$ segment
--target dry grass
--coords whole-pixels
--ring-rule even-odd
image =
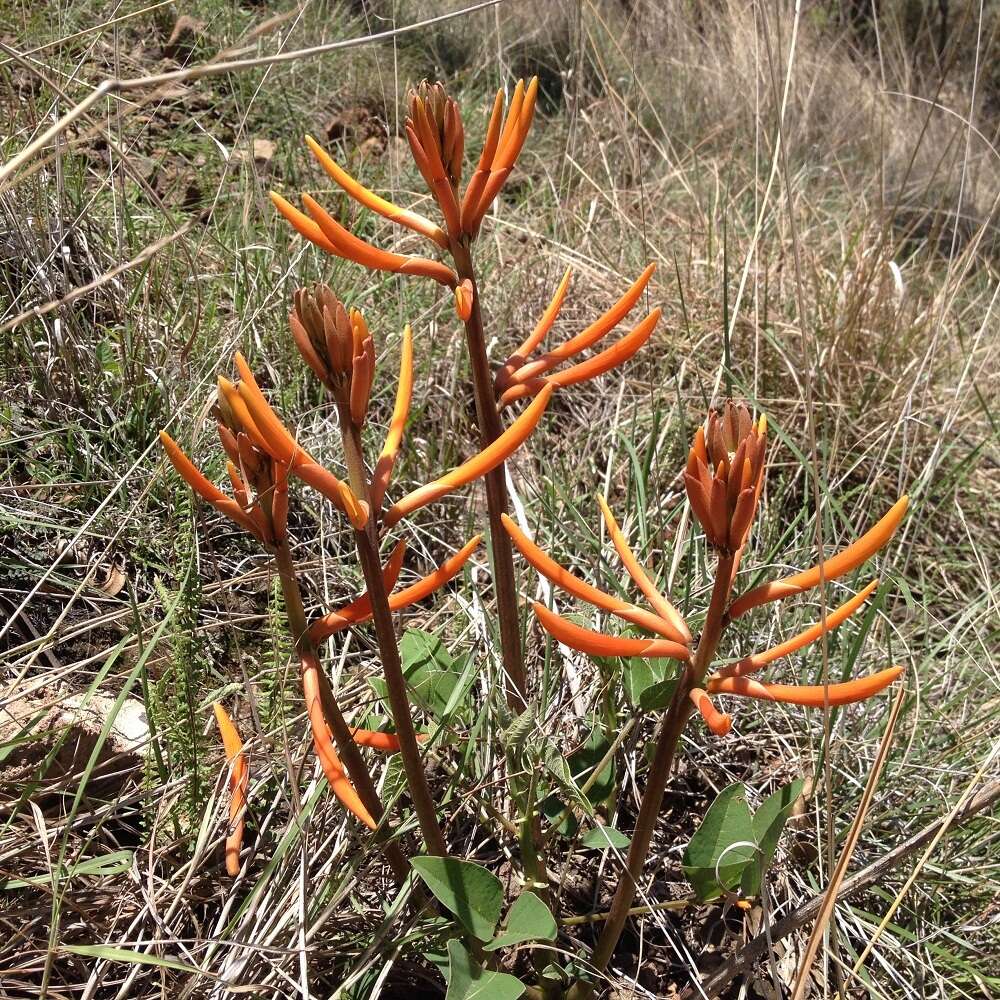
[[[772,417],[778,441],[754,563],[782,567],[813,562],[818,524],[828,545],[871,521],[904,489],[916,499],[901,542],[881,563],[886,594],[865,629],[864,669],[904,662],[910,693],[855,861],[865,865],[952,807],[983,766],[996,775],[999,517],[996,414],[1000,64],[996,11],[953,10],[944,46],[938,21],[902,0],[880,6],[876,24],[850,25],[830,3],[795,16],[789,5],[512,1],[387,42],[126,96],[96,105],[0,192],[0,429],[1,714],[0,875],[31,884],[0,890],[0,994],[11,997],[224,996],[229,982],[268,996],[325,995],[440,995],[440,977],[422,956],[439,944],[440,928],[394,899],[384,867],[316,779],[268,561],[174,483],[153,442],[165,424],[206,460],[208,389],[236,346],[251,354],[310,443],[336,467],[329,412],[297,363],[283,320],[292,288],[320,274],[366,311],[390,373],[403,321],[415,327],[421,369],[399,490],[456,460],[475,435],[462,346],[449,304],[425,287],[328,263],[275,222],[265,191],[329,190],[301,146],[301,132],[344,134],[341,152],[368,183],[417,199],[420,180],[399,154],[400,95],[423,76],[446,78],[476,135],[490,89],[520,73],[540,73],[546,99],[515,179],[482,244],[488,328],[498,360],[527,332],[567,264],[577,269],[562,328],[571,332],[611,301],[649,259],[660,265],[648,299],[666,310],[657,339],[624,370],[564,396],[512,470],[527,522],[552,553],[594,580],[617,586],[592,494],[601,488],[683,606],[702,606],[707,571],[678,529],[683,497],[677,474],[694,421],[726,392],[748,396]],[[204,24],[191,51],[161,55],[177,11],[170,5],[74,38],[112,15],[78,0],[60,7],[14,3],[0,14],[0,87],[10,124],[0,154],[6,161],[105,76],[134,76],[206,61],[224,49],[266,54],[379,31],[458,6],[451,3],[305,4],[300,10],[200,1],[189,11]],[[797,774],[815,778],[806,810],[785,838],[753,929],[811,897],[825,883],[827,823],[845,835],[881,737],[885,704],[839,713],[827,747],[821,716],[741,705],[734,734],[720,742],[691,727],[640,899],[653,904],[686,894],[678,860],[698,811],[727,783],[745,780],[756,800]],[[1000,987],[995,819],[984,817],[941,843],[877,942],[859,981],[848,973],[909,872],[905,870],[838,911],[813,995],[825,995],[838,967],[858,996],[994,996]],[[512,844],[478,819],[478,804],[504,809],[486,568],[407,620],[480,657],[475,692],[484,724],[436,755],[435,783],[455,850],[514,878]],[[110,800],[86,749],[38,786],[14,769],[20,744],[52,707],[88,690],[143,705],[155,737],[141,762],[125,752]],[[739,944],[745,931],[715,906],[637,921],[613,964],[613,996],[661,996],[696,980]],[[220,695],[233,705],[253,748],[252,853],[235,885],[220,865],[222,763],[205,710]],[[600,672],[528,635],[534,673],[541,679],[538,746],[576,747],[605,703]],[[303,498],[293,516],[298,555],[311,568],[309,603],[329,607],[359,583],[331,513]],[[458,498],[419,518],[406,574],[425,570],[482,522],[478,503]],[[615,857],[574,854],[556,896],[561,915],[600,911],[615,880]],[[363,630],[332,647],[329,664],[345,707],[378,711],[366,678],[379,670],[371,638]],[[47,315],[5,330],[4,320],[91,282],[189,221],[193,227],[150,260]],[[640,720],[619,753],[616,826],[627,831],[635,813],[651,720]],[[750,996],[792,976],[806,933],[745,977]],[[778,634],[777,614],[760,613],[740,640],[757,649]],[[830,643],[831,670],[853,667],[857,629]],[[592,942],[590,928],[568,927],[558,942],[560,963]],[[383,379],[372,423],[381,428],[391,409],[392,378]],[[817,615],[805,601],[780,620],[782,635]],[[784,669],[805,680],[818,674],[818,653]],[[270,160],[253,160],[253,139],[275,142]],[[96,960],[73,946],[125,948]],[[390,763],[386,796],[400,786]]]

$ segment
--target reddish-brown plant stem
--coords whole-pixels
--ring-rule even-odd
[[[328,679],[319,661],[317,650],[307,634],[307,619],[295,569],[288,542],[286,537],[276,544],[274,552],[289,626],[297,652],[304,667],[314,664],[319,679],[320,697],[324,714],[336,742],[340,756],[360,798],[372,817],[377,821],[384,815],[384,809],[369,769],[353,738]],[[383,852],[398,883],[402,883],[409,875],[409,866],[400,849],[395,843],[383,843]]]
[[[378,554],[378,530],[376,517],[372,514],[363,530],[355,532],[356,546],[373,612],[372,618],[380,651],[389,702],[409,791],[427,851],[433,855],[444,857],[448,854],[446,842],[438,820],[435,804],[428,785],[414,728],[391,611],[383,579],[381,563]],[[339,412],[344,452],[351,488],[359,498],[363,498],[370,504],[370,484],[364,463],[359,431],[351,421],[349,406],[339,405]]]
[[[497,602],[502,662],[509,684],[505,684],[508,705],[513,712],[523,711],[527,704],[526,678],[523,661],[516,584],[511,543],[500,518],[509,511],[504,462],[485,476],[492,562]],[[488,360],[478,289],[468,240],[452,241],[451,251],[459,280],[470,280],[473,290],[471,312],[465,323],[468,353],[473,380],[475,402],[482,447],[486,447],[500,436],[502,428],[494,397],[493,379]]]
[[[693,709],[689,694],[693,687],[700,686],[715,654],[725,625],[725,611],[732,586],[737,555],[721,554],[718,561],[710,604],[703,630],[692,662],[686,666],[658,731],[655,753],[648,776],[626,861],[626,871],[622,873],[608,916],[590,962],[598,970],[604,970],[611,958],[628,917],[628,912],[634,899],[656,825],[679,740]]]

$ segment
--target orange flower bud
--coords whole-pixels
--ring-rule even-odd
[[[728,401],[721,412],[713,411],[709,414],[707,429],[699,427],[693,440],[684,477],[691,508],[704,529],[708,542],[722,552],[735,553],[745,544],[757,507],[765,463],[766,423],[763,417],[754,424],[745,404]]]
[[[469,279],[464,279],[456,288],[454,293],[456,312],[459,318],[463,322],[467,322],[471,316],[472,311],[474,291],[472,283]]]
[[[240,854],[242,846],[249,781],[249,768],[243,749],[243,743],[230,717],[223,706],[216,702],[213,708],[230,771],[228,784],[230,793],[229,812],[230,829],[226,839],[225,848],[226,869],[229,875],[235,877],[240,872]]]

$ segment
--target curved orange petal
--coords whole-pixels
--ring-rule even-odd
[[[493,161],[501,133],[503,108],[503,91],[501,87],[497,92],[489,120],[484,143],[477,167],[470,178],[461,204],[461,219],[463,231],[471,234],[473,230],[474,215],[490,172],[490,167]]]
[[[716,735],[721,736],[728,734],[732,726],[732,719],[730,715],[717,711],[710,697],[704,689],[696,687],[689,690],[689,697],[699,711],[708,728]]]
[[[354,199],[366,207],[388,219],[404,226],[429,238],[443,249],[448,249],[448,238],[441,228],[420,214],[401,207],[381,197],[364,186],[340,167],[332,157],[310,136],[306,134],[305,141],[327,174]]]
[[[376,829],[376,824],[347,777],[337,753],[321,707],[318,678],[318,664],[310,657],[303,661],[302,681],[305,700],[316,752],[324,773],[333,792],[346,808],[371,829]]]
[[[454,293],[456,313],[458,317],[463,323],[467,323],[471,317],[474,299],[474,288],[472,282],[468,279],[464,279],[455,289]]]
[[[686,646],[667,639],[642,639],[611,636],[581,627],[550,611],[538,602],[533,602],[532,607],[541,624],[557,641],[592,656],[607,657],[639,657],[643,658],[664,657],[686,661],[690,660],[690,652]]]
[[[403,332],[400,363],[400,370],[394,407],[387,435],[372,476],[371,493],[373,510],[377,513],[381,510],[385,493],[389,483],[395,460],[398,454],[411,403],[413,384],[413,349],[411,326],[406,325]]]
[[[619,324],[634,307],[643,293],[656,268],[656,262],[649,264],[621,298],[600,317],[578,334],[554,348],[541,357],[523,366],[512,377],[512,381],[521,382],[540,376],[560,363],[588,348],[606,335]]]
[[[281,215],[303,236],[329,254],[340,256],[334,245],[323,233],[319,226],[305,214],[272,190],[269,194],[273,203]]]
[[[660,593],[631,549],[604,497],[599,494],[597,498],[607,527],[614,546],[622,562],[630,576],[643,593],[656,613],[673,628],[673,634],[669,636],[685,644],[690,644],[692,637],[686,623],[680,613],[664,595]]]
[[[499,369],[495,378],[496,391],[501,392],[508,387],[511,375],[525,363],[530,355],[546,336],[556,321],[565,299],[573,271],[572,267],[568,267],[550,302],[531,333],[525,340],[508,358],[504,365]]]
[[[252,372],[241,353],[237,352],[234,361],[242,379],[236,391],[245,405],[261,438],[264,449],[276,460],[284,464],[302,480],[326,497],[339,509],[347,515],[353,527],[359,531],[366,525],[368,515],[366,506],[360,502],[347,485],[314,460],[298,443],[280,421],[261,391]]]
[[[313,643],[318,643],[349,626],[368,620],[372,614],[372,606],[369,594],[366,590],[362,595],[350,603],[325,615],[313,623],[308,630],[308,635]],[[400,540],[395,546],[382,570],[383,585],[387,591],[391,591],[397,581],[402,568],[406,547],[406,540]]]
[[[178,473],[198,495],[221,513],[257,537],[261,538],[260,528],[249,515],[247,515],[238,502],[228,497],[205,477],[166,431],[160,430],[159,437],[162,445],[172,465]]]
[[[517,379],[531,364],[525,366],[514,374],[515,382],[502,395],[498,404],[501,408],[516,400],[536,393],[541,384],[549,384],[559,387],[565,387],[594,378],[621,364],[635,354],[651,336],[661,316],[661,310],[657,308],[620,340],[591,358],[541,379],[533,379],[522,382]]]
[[[717,672],[718,677],[741,676],[755,672],[773,661],[788,655],[814,642],[826,632],[830,632],[841,624],[862,605],[878,586],[878,579],[872,581],[864,588],[841,606],[827,614],[826,619],[811,626],[797,635],[767,650],[721,668]]]
[[[302,194],[302,200],[308,212],[332,246],[335,254],[370,268],[405,274],[429,277],[449,287],[454,287],[458,280],[454,272],[444,264],[427,258],[384,251],[356,237],[336,221],[310,195]]]
[[[470,459],[438,479],[415,490],[390,507],[386,514],[385,525],[390,528],[404,516],[468,483],[480,478],[503,462],[520,447],[536,427],[555,389],[547,385],[517,419],[496,440]]]
[[[894,666],[871,675],[846,682],[812,686],[773,684],[763,684],[748,677],[727,677],[710,679],[707,692],[732,694],[764,700],[822,708],[826,704],[837,706],[849,704],[864,700],[877,694],[898,678],[903,673],[903,666]]]
[[[523,532],[508,515],[504,513],[501,517],[504,528],[518,550],[530,565],[547,579],[572,595],[632,623],[671,639],[678,639],[670,624],[651,612],[615,597],[585,582],[558,564]]]
[[[240,859],[245,823],[245,811],[249,781],[249,769],[243,750],[243,743],[230,717],[222,705],[216,702],[213,708],[230,769],[229,782],[230,799],[229,808],[230,829],[225,844],[225,854],[227,873],[235,878],[240,872]]]
[[[730,607],[728,612],[730,619],[735,619],[750,610],[763,604],[805,591],[819,585],[821,577],[827,581],[836,579],[864,563],[890,540],[901,522],[908,508],[909,498],[905,494],[893,506],[871,529],[849,546],[821,564],[789,577],[761,585],[738,598]]]

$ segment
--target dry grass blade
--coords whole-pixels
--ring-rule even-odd
[[[808,988],[810,971],[836,904],[838,893],[856,847],[890,749],[896,726],[906,695],[905,687],[901,687],[893,703],[880,744],[866,783],[864,792],[847,837],[829,881],[820,910],[799,965],[791,1000],[802,1000]]]

